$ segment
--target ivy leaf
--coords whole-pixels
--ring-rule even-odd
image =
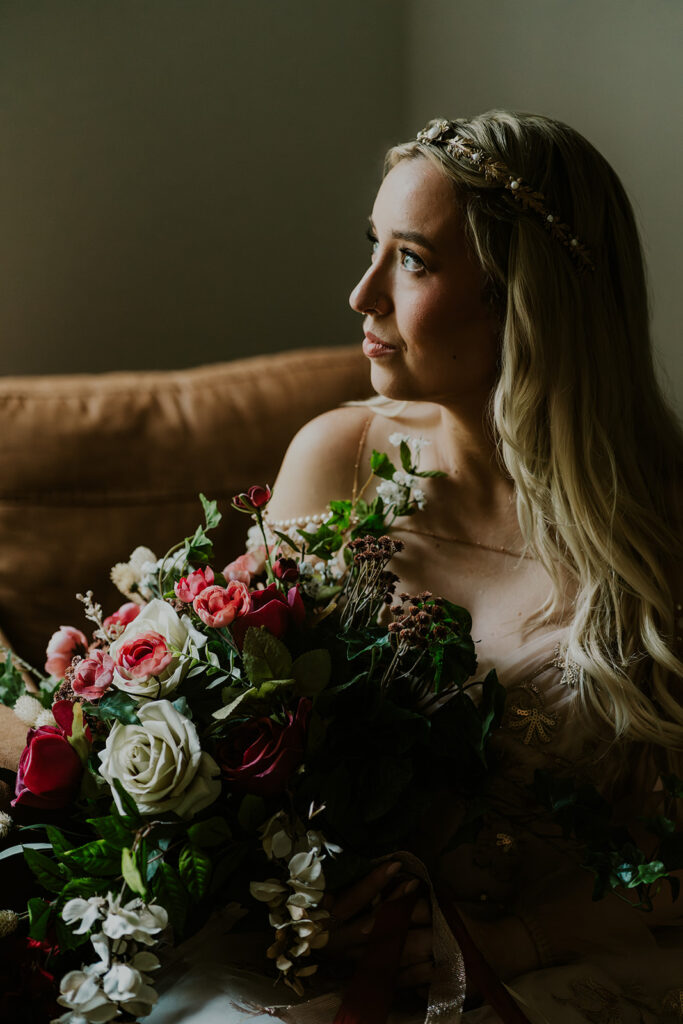
[[[195,900],[200,900],[207,890],[210,882],[211,870],[211,860],[200,848],[191,843],[187,843],[180,851],[178,867],[180,877],[186,889]]]
[[[215,816],[192,825],[187,829],[187,835],[192,844],[201,848],[208,848],[218,846],[232,838],[232,834],[224,818]]]
[[[121,869],[124,880],[133,893],[146,898],[146,886],[140,873],[134,852],[129,848],[123,848],[121,855]]]
[[[28,900],[27,906],[29,915],[30,928],[29,929],[29,936],[34,939],[40,941],[44,938],[46,933],[48,924],[53,911],[51,904],[40,898],[35,897]]]
[[[175,869],[162,860],[154,880],[154,893],[157,900],[167,911],[176,940],[180,938],[184,931],[186,918],[189,905],[189,898]]]
[[[202,492],[199,496],[204,511],[205,519],[205,530],[211,530],[218,526],[222,519],[222,515],[217,508],[217,502],[207,499]]]
[[[184,545],[183,554],[185,561],[194,565],[199,564],[203,565],[209,562],[213,556],[213,544],[210,538],[206,534],[205,530],[202,526],[198,526],[193,537],[186,538]]]
[[[87,703],[83,705],[83,711],[90,717],[103,721],[117,720],[124,724],[141,724],[137,714],[138,704],[131,695],[117,689],[112,692],[106,694],[96,703]]]
[[[27,692],[25,682],[20,670],[14,664],[12,660],[12,652],[8,650],[6,654],[4,662],[0,663],[0,702],[12,708],[19,697]]]
[[[30,848],[24,848],[24,856],[28,866],[35,876],[41,886],[49,891],[59,893],[62,889],[66,880],[58,865],[43,854]]]
[[[246,674],[250,682],[257,687],[266,682],[277,679],[283,679],[291,677],[292,659],[287,647],[263,627],[249,627],[246,632],[243,647],[242,656]]]
[[[382,453],[373,449],[370,462],[371,469],[374,475],[387,480],[393,480],[394,473],[396,472],[396,468],[392,463],[386,453]]]
[[[332,667],[330,652],[325,649],[317,649],[306,652],[298,657],[293,663],[292,670],[295,681],[295,692],[300,695],[311,697],[316,695],[326,688],[330,680]]]

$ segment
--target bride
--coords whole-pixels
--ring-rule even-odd
[[[475,842],[445,853],[455,819],[449,808],[419,851],[444,879],[475,943],[533,1022],[683,1021],[683,903],[662,889],[648,914],[613,897],[591,901],[592,879],[555,843],[534,835],[513,797],[540,767],[568,771],[595,784],[633,830],[643,816],[663,812],[661,774],[683,774],[682,628],[683,556],[681,537],[682,435],[656,384],[650,345],[644,267],[632,209],[616,174],[590,143],[564,124],[539,116],[493,111],[470,120],[433,121],[411,142],[391,149],[369,223],[370,266],[351,294],[350,304],[363,318],[364,346],[377,399],[331,411],[303,427],[286,453],[269,511],[274,529],[322,513],[331,499],[351,496],[368,477],[371,450],[389,451],[395,433],[425,439],[420,468],[447,474],[425,481],[425,509],[392,529],[406,544],[393,566],[407,592],[428,588],[470,609],[481,674],[494,666],[507,690],[506,716],[500,735],[499,800]],[[384,865],[337,900],[329,957],[361,956],[378,896],[392,891]],[[398,981],[407,990],[429,985],[433,975],[432,908],[425,897],[416,903]],[[464,1020],[478,1024],[500,1022],[469,978]],[[172,1020],[173,989],[149,1018],[155,1024]],[[211,999],[196,1020],[222,1019]],[[440,1014],[432,1004],[427,1020],[458,1020],[459,1013]],[[193,990],[209,998],[199,976]]]

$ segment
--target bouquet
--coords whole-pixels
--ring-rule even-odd
[[[371,467],[378,484],[374,500],[333,501],[324,519],[290,535],[268,527],[269,487],[255,486],[233,498],[233,506],[253,518],[249,550],[218,572],[209,533],[222,518],[214,502],[201,496],[205,522],[161,558],[142,548],[111,572],[128,601],[107,617],[91,592],[80,595],[93,635],[65,625],[51,637],[38,693],[27,692],[19,668],[31,668],[8,655],[0,681],[0,695],[30,727],[14,784],[17,813],[39,818],[19,827],[27,839],[1,856],[22,852],[38,884],[24,915],[0,911],[0,928],[6,933],[21,924],[41,969],[59,980],[60,1024],[134,1020],[149,1014],[158,997],[153,982],[167,949],[200,929],[216,906],[234,904],[270,936],[263,948],[274,974],[298,995],[318,968],[316,953],[329,941],[328,895],[367,873],[376,860],[406,847],[428,820],[444,781],[467,809],[458,841],[468,841],[485,810],[490,771],[490,742],[503,717],[505,694],[493,671],[478,682],[469,613],[430,592],[396,595],[397,577],[388,566],[403,545],[389,535],[393,522],[422,508],[420,440],[393,434],[401,460],[399,469],[385,453],[373,452]],[[623,838],[610,831],[594,802],[590,828],[576,788],[537,778],[538,792],[569,834],[578,819],[594,871],[607,883],[648,887],[673,867],[673,855],[649,859],[634,848],[635,870],[624,883]],[[620,856],[621,880],[613,881]]]

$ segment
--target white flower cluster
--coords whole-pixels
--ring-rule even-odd
[[[17,914],[12,910],[8,909],[0,910],[0,938],[5,937],[15,931],[17,927],[19,918]]]
[[[296,827],[284,812],[279,812],[262,827],[262,845],[269,859],[281,862],[288,875],[284,883],[276,878],[251,883],[250,890],[253,898],[268,904],[270,925],[275,929],[275,941],[267,951],[267,956],[273,959],[286,984],[301,996],[304,991],[302,979],[312,976],[317,970],[318,964],[305,962],[313,950],[319,949],[327,944],[329,937],[329,912],[321,906],[325,891],[325,879],[322,862],[326,855],[341,852],[339,847],[326,841],[320,832]]]
[[[57,723],[52,712],[49,708],[44,708],[40,701],[36,698],[28,694],[23,694],[17,700],[13,709],[16,716],[30,728],[39,728],[43,726],[51,726],[56,727]]]
[[[90,939],[98,959],[79,970],[70,971],[61,980],[58,1002],[69,1010],[52,1024],[101,1024],[114,1020],[123,1011],[136,1018],[148,1015],[159,997],[150,982],[149,972],[159,969],[160,963],[157,956],[145,947],[156,945],[158,934],[167,926],[167,914],[163,906],[146,904],[138,897],[121,906],[121,895],[109,894],[105,897],[97,896],[68,900],[62,911],[63,920],[69,925],[81,922],[73,929],[76,934],[83,934],[96,927],[100,929],[91,934]]]
[[[143,579],[147,578],[147,569],[149,565],[157,561],[156,556],[151,549],[144,547],[137,547],[130,556],[128,562],[118,563],[111,568],[110,578],[119,591],[130,600],[140,603],[152,596],[151,592],[143,590]]]
[[[328,597],[330,589],[338,586],[346,570],[333,560],[328,562],[322,561],[315,563],[304,561],[299,564],[299,584],[301,591],[314,600],[324,600]]]
[[[389,510],[415,504],[419,510],[424,509],[426,502],[425,492],[419,486],[420,478],[401,469],[396,471],[393,475],[392,480],[384,480],[377,486],[377,493],[382,499]],[[390,435],[389,440],[392,445],[399,447],[403,443],[407,444],[411,452],[413,464],[412,468],[417,469],[421,450],[432,442],[420,437],[413,437],[396,432]]]

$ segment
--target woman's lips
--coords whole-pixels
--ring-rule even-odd
[[[370,358],[375,358],[388,355],[396,351],[396,347],[383,342],[378,338],[370,333],[366,333],[364,339],[362,348],[365,355]]]

